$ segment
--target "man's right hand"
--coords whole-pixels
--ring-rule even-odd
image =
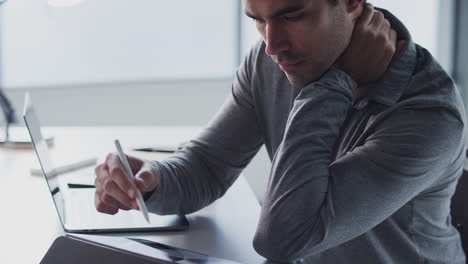
[[[100,212],[110,214],[116,214],[120,209],[124,210],[139,209],[136,200],[137,191],[144,193],[153,191],[159,184],[160,174],[154,165],[148,161],[143,160],[133,157],[127,155],[132,171],[136,175],[135,180],[136,187],[129,179],[117,153],[110,153],[107,157],[104,163],[98,165],[95,169],[96,176],[95,181],[96,190],[95,195],[95,203],[96,209]]]

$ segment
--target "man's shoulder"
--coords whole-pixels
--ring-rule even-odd
[[[266,53],[265,54],[266,45],[262,38],[260,38],[253,44],[248,55],[248,57],[250,56],[255,58],[258,60],[263,60],[267,58],[268,57]]]
[[[261,38],[253,45],[245,58],[245,66],[250,68],[252,72],[256,75],[265,75],[265,74],[270,76],[281,75],[282,73],[275,63],[273,61],[269,55],[265,53],[266,46],[265,42]]]
[[[399,101],[402,103],[416,104],[422,107],[442,107],[447,108],[461,117],[464,113],[464,107],[460,92],[454,81],[450,76],[431,54],[431,53],[421,46],[416,45],[417,61],[415,69],[410,80]]]

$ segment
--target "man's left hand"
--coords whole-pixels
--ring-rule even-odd
[[[361,86],[374,82],[381,78],[387,69],[397,49],[397,34],[391,27],[389,21],[385,19],[382,12],[374,10],[373,5],[366,4],[363,8],[362,14],[356,22],[350,43],[347,48],[334,65],[346,73]],[[402,41],[398,46],[403,45]]]

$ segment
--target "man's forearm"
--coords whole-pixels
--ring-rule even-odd
[[[293,108],[289,116],[283,140],[277,151],[273,160],[270,182],[263,206],[259,226],[254,241],[254,246],[259,253],[274,260],[289,261],[302,257],[304,249],[320,243],[325,235],[323,224],[327,222],[322,219],[321,210],[330,210],[324,206],[329,185],[329,174],[328,169],[331,162],[333,150],[339,134],[340,128],[346,117],[347,112],[351,105],[353,93],[356,88],[356,83],[344,73],[335,69],[331,69],[318,81],[303,88],[301,92],[295,100]]]
[[[154,162],[161,174],[160,186],[153,192],[147,201],[150,210],[161,215],[174,214],[188,214],[196,211],[206,206],[223,195],[228,188],[241,172],[240,168],[221,168],[211,164],[211,167],[207,167],[209,162],[203,160],[203,156],[198,154],[189,147],[181,153],[162,162]]]
[[[202,208],[222,196],[236,179],[243,169],[257,153],[263,142],[254,107],[249,85],[248,68],[251,63],[246,62],[244,66],[238,73],[233,85],[232,92],[216,115],[202,132],[174,156],[160,163],[156,163],[161,173],[161,180],[160,185],[147,200],[148,208],[154,212],[161,214],[186,214]]]

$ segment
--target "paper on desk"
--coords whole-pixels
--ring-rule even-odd
[[[58,175],[83,169],[92,166],[96,165],[98,159],[95,157],[91,158],[90,158],[73,162],[67,163],[56,167],[51,170],[53,171],[46,172],[49,178]],[[31,168],[30,171],[31,175],[40,176],[42,176],[42,170],[38,168]]]

